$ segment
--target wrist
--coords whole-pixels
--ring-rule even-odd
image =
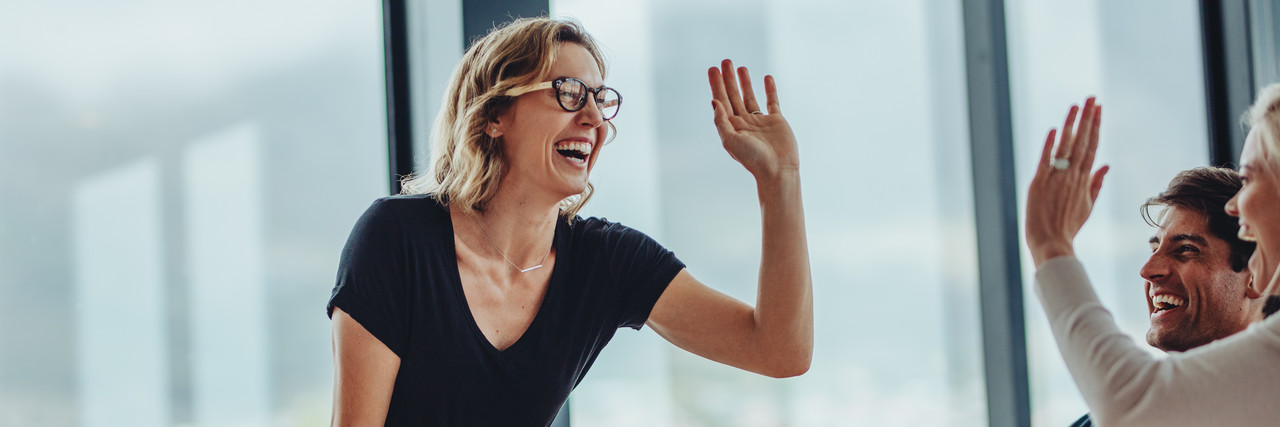
[[[1037,269],[1045,262],[1051,259],[1063,256],[1074,256],[1074,249],[1072,243],[1060,243],[1041,244],[1030,249],[1034,264]]]
[[[752,174],[759,185],[765,185],[784,184],[790,182],[799,182],[799,178],[800,174],[798,165],[788,165],[786,166],[780,166],[757,172],[753,171]]]
[[[758,192],[763,197],[768,194],[776,194],[789,192],[788,190],[798,189],[800,186],[800,174],[798,169],[792,168],[790,169],[781,169],[765,172],[753,174],[755,178]]]

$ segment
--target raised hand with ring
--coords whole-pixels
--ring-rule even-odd
[[[1083,109],[1072,105],[1062,129],[1061,137],[1054,141],[1059,131],[1051,129],[1046,139],[1037,169],[1028,191],[1026,213],[1026,240],[1036,266],[1052,258],[1065,255],[1074,255],[1073,240],[1089,216],[1100,191],[1103,179],[1110,167],[1104,165],[1091,174],[1098,143],[1101,108],[1092,96],[1086,100]],[[1080,122],[1076,123],[1077,114],[1081,115]]]

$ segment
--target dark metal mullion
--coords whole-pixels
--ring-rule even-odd
[[[409,38],[408,19],[405,0],[383,0],[385,76],[387,98],[388,146],[388,153],[391,194],[398,194],[401,188],[400,178],[413,173],[412,155],[413,151],[412,136],[412,127],[409,53],[408,42]]]
[[[1250,25],[1246,0],[1201,0],[1200,5],[1207,123],[1211,165],[1220,166],[1236,163],[1243,145],[1246,134],[1237,120],[1250,104],[1254,85],[1253,78]]]
[[[989,422],[991,426],[1030,426],[1030,412],[1017,208],[1004,6],[1003,0],[963,0],[963,13],[976,229],[978,255],[985,372]]]
[[[468,45],[473,41],[485,35],[495,26],[522,17],[528,17],[547,16],[549,9],[549,0],[463,0],[463,20],[464,44]]]

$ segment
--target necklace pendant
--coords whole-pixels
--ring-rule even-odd
[[[524,273],[543,267],[543,264],[539,264],[528,268],[523,269],[519,269],[519,273]]]

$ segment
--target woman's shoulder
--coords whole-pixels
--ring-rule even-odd
[[[416,194],[412,195],[398,195],[386,196],[375,199],[366,210],[366,216],[370,215],[387,220],[408,218],[413,216],[449,214],[446,207],[436,198],[430,194]]]
[[[376,207],[405,209],[406,208],[419,208],[423,206],[432,206],[443,209],[444,205],[439,199],[432,194],[426,193],[424,194],[394,195],[379,197],[372,202],[372,206]]]
[[[445,224],[450,224],[449,213],[446,207],[431,195],[422,194],[418,195],[397,195],[381,197],[374,200],[357,221],[355,229],[381,233],[389,233],[402,236],[401,238],[420,235],[435,235],[446,230]]]
[[[651,242],[652,238],[642,231],[617,221],[612,221],[604,217],[587,217],[575,216],[569,223],[569,231],[576,239],[589,241],[600,242],[642,241]]]
[[[568,221],[570,229],[577,234],[591,234],[614,233],[633,231],[635,230],[619,222],[611,221],[607,218],[603,217],[588,217],[576,216]]]

